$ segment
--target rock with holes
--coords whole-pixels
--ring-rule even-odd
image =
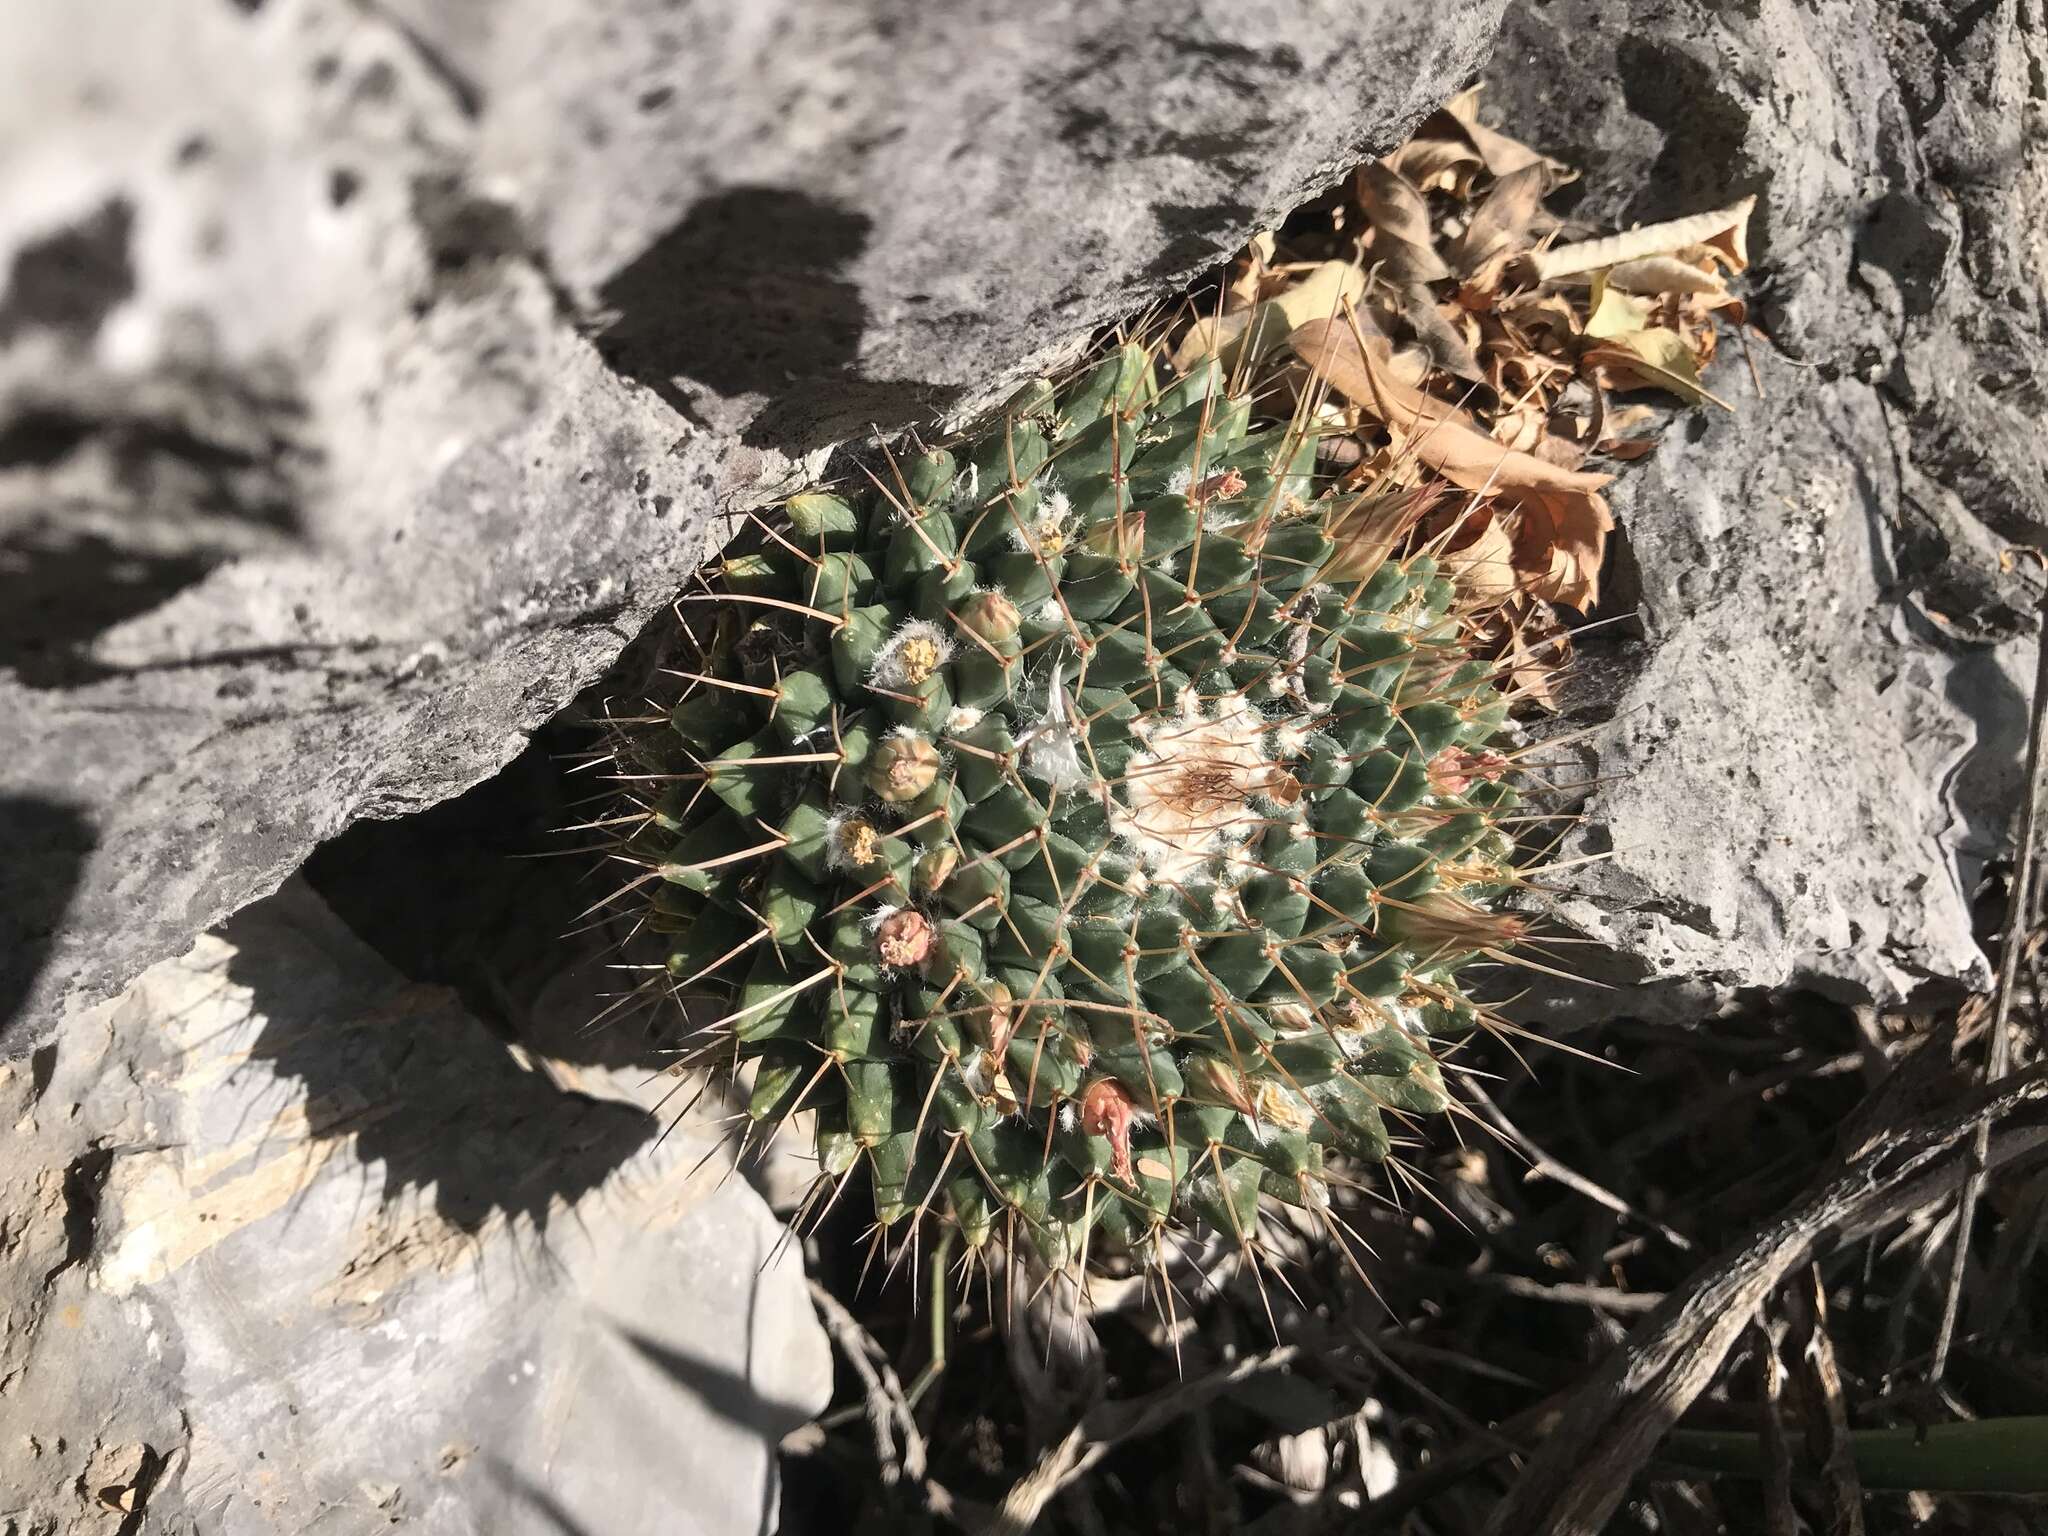
[[[883,0],[617,0],[581,7],[281,0],[189,7],[35,0],[11,7],[0,75],[0,706],[11,747],[0,773],[0,1015],[18,1044],[44,1033],[67,995],[98,996],[277,882],[352,818],[398,816],[475,784],[609,662],[703,555],[709,518],[844,436],[929,413],[1154,298],[1366,153],[1386,147],[1482,58],[1502,0],[1165,4],[941,7],[907,26]]]
[[[1731,989],[1804,984],[1885,1003],[1982,984],[1987,972],[1971,931],[1970,895],[1987,859],[2001,857],[2014,809],[2032,661],[2028,614],[2040,577],[2005,550],[2048,540],[2048,465],[2038,430],[2048,353],[2042,262],[2048,247],[2048,156],[2040,151],[2042,37],[2010,8],[1837,3],[1561,0],[1511,12],[1487,92],[1498,119],[1584,169],[1587,221],[1614,229],[1756,194],[1750,287],[1762,333],[1725,348],[1709,384],[1735,407],[1671,430],[1651,459],[1615,487],[1624,540],[1606,618],[1637,617],[1586,637],[1579,652],[1588,675],[1561,727],[1593,735],[1556,755],[1567,778],[1603,777],[1587,805],[1595,826],[1563,851],[1604,857],[1573,872],[1566,914],[1621,953],[1593,971],[1632,990],[1562,1001],[1576,1018],[1613,1007],[1682,1013]]]
[[[609,1075],[515,1054],[439,990],[402,982],[296,882],[89,1012],[60,1041],[0,1070],[0,1110],[16,1131],[0,1179],[0,1366],[10,1429],[0,1447],[0,1525],[38,1532],[370,1533],[399,1523],[434,1532],[737,1531],[773,1525],[776,1441],[823,1406],[832,1384],[829,1353],[782,1230],[744,1181],[723,1182],[694,1124],[655,1144],[656,1120]]]

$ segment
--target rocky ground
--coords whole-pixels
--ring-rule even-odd
[[[709,1163],[697,1121],[664,1140],[644,1039],[582,1036],[593,982],[555,941],[588,897],[567,864],[509,864],[570,809],[545,725],[606,670],[715,540],[721,515],[769,500],[845,439],[966,406],[1180,285],[1480,74],[1492,118],[1583,169],[1580,215],[1613,228],[1756,194],[1753,340],[1717,365],[1733,413],[1689,415],[1615,487],[1623,538],[1560,721],[1560,777],[1594,780],[1567,921],[1612,947],[1588,965],[1618,990],[1530,999],[1554,1028],[1621,1016],[1657,1029],[1792,989],[1889,1010],[1944,1007],[1988,978],[1972,908],[2015,806],[2038,574],[2005,554],[2048,530],[2048,461],[2038,436],[2048,324],[2048,102],[2039,0],[1953,7],[1850,0],[1382,3],[945,9],[910,21],[889,4],[547,5],[136,4],[28,7],[14,22],[0,121],[0,708],[12,723],[0,790],[0,1091],[17,1132],[0,1163],[0,1531],[524,1530],[762,1529],[774,1507],[774,1440],[824,1405],[832,1376],[794,1257],[759,1196]]]

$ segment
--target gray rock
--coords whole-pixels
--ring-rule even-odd
[[[2040,578],[2002,558],[2010,544],[2048,538],[2048,487],[2038,430],[2048,366],[2040,256],[2048,247],[2048,173],[2039,100],[2025,84],[2043,49],[2038,9],[1916,7],[1559,0],[1510,11],[1490,74],[1492,109],[1506,125],[1586,170],[1580,217],[1609,228],[1758,196],[1749,285],[1765,336],[1753,339],[1754,385],[1739,346],[1727,346],[1712,382],[1737,408],[1678,419],[1655,454],[1616,488],[1625,541],[1606,614],[1640,605],[1640,622],[1587,638],[1565,731],[1588,730],[1570,774],[1605,777],[1584,803],[1593,825],[1564,844],[1562,856],[1612,855],[1573,870],[1561,915],[1619,953],[1572,951],[1567,963],[1626,988],[1596,999],[1579,992],[1553,1005],[1579,1019],[1614,1010],[1682,1013],[1733,989],[1799,984],[1886,1003],[1984,984],[1987,970],[1971,933],[1969,892],[2009,835],[2032,668],[2028,616]]]
[[[775,1524],[777,1440],[824,1406],[832,1384],[829,1349],[806,1296],[799,1258],[748,1184],[701,1160],[708,1128],[692,1121],[656,1145],[654,1119],[617,1076],[514,1053],[461,1011],[448,991],[403,982],[295,882],[79,1018],[58,1043],[0,1070],[0,1108],[16,1131],[0,1176],[0,1379],[10,1430],[0,1444],[0,1529],[101,1536],[119,1530],[226,1533],[371,1532],[395,1523],[438,1532],[767,1531]]]
[[[1904,1001],[1928,986],[1981,985],[1985,963],[1972,935],[1967,891],[2002,830],[1986,802],[1984,826],[1960,819],[1958,795],[1994,802],[2008,775],[1988,785],[1961,776],[1975,753],[2009,765],[2025,713],[1998,655],[1954,651],[1908,615],[1891,580],[1891,548],[1903,498],[1881,409],[1868,385],[1821,379],[1760,348],[1755,356],[1766,399],[1740,398],[1736,412],[1677,425],[1615,497],[1637,580],[1615,600],[1637,605],[1642,640],[1587,639],[1590,675],[1575,684],[1557,731],[1593,734],[1551,755],[1568,781],[1609,777],[1586,800],[1590,823],[1561,846],[1560,859],[1600,858],[1570,871],[1558,915],[1620,953],[1594,974],[1639,989],[1616,999],[1576,999],[1572,1012],[1685,1010],[1729,989],[1812,985],[1850,1000]]]
[[[940,7],[911,14],[883,0],[551,6],[313,0],[188,8],[125,0],[92,9],[36,0],[10,11],[0,137],[0,708],[10,744],[0,788],[0,1014],[17,1044],[43,1036],[66,999],[99,996],[286,877],[315,845],[360,817],[398,817],[482,780],[616,655],[705,553],[716,512],[763,500],[837,439],[969,401],[1164,292],[1365,154],[1387,147],[1483,58],[1502,0],[1240,3]]]

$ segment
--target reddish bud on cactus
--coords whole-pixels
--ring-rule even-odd
[[[914,909],[904,909],[891,914],[882,921],[876,930],[876,945],[878,956],[885,965],[896,968],[909,968],[922,965],[932,950],[936,930],[930,919]]]
[[[1493,750],[1472,751],[1457,745],[1440,750],[1427,764],[1427,779],[1432,792],[1438,795],[1461,795],[1476,782],[1496,782],[1507,769],[1509,760]]]
[[[1188,490],[1187,495],[1189,501],[1202,506],[1213,500],[1226,499],[1242,494],[1246,488],[1247,483],[1243,475],[1234,467],[1221,473],[1209,476]]]
[[[1131,1163],[1130,1139],[1134,1110],[1133,1100],[1123,1086],[1113,1078],[1097,1078],[1085,1086],[1080,1097],[1080,1117],[1082,1129],[1089,1134],[1106,1137],[1111,1145],[1112,1175],[1125,1182],[1134,1182]]]

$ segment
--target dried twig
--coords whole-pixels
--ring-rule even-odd
[[[1486,1120],[1530,1160],[1529,1177],[1544,1176],[1655,1232],[1680,1251],[1690,1251],[1694,1245],[1678,1231],[1642,1212],[1597,1183],[1554,1158],[1516,1126],[1473,1079],[1463,1083],[1463,1093]]]
[[[927,1457],[925,1443],[894,1370],[878,1344],[827,1288],[813,1280],[808,1287],[828,1333],[861,1379],[866,1392],[867,1413],[884,1482],[894,1484],[901,1476],[918,1485],[924,1481]],[[901,1441],[900,1457],[895,1447]]]
[[[1243,1360],[1195,1380],[1170,1386],[1138,1399],[1101,1403],[1089,1411],[1060,1442],[1044,1453],[1031,1473],[1016,1483],[988,1519],[974,1529],[995,1536],[1013,1536],[1029,1529],[1051,1499],[1097,1464],[1107,1452],[1123,1441],[1155,1432],[1167,1424],[1198,1409],[1248,1377],[1291,1364],[1300,1352],[1296,1346],[1289,1345]]]
[[[1794,1321],[1795,1377],[1804,1411],[1808,1454],[1821,1468],[1835,1510],[1830,1536],[1865,1536],[1862,1487],[1854,1463],[1841,1377],[1829,1331],[1826,1291],[1819,1265],[1809,1265],[1804,1284],[1788,1288]]]
[[[1484,1271],[1455,1271],[1426,1266],[1416,1268],[1419,1276],[1526,1299],[1570,1306],[1583,1306],[1619,1314],[1649,1313],[1665,1299],[1661,1293],[1563,1281],[1549,1282],[1528,1276]]]
[[[1488,1530],[1498,1536],[1589,1536],[1603,1525],[1666,1431],[1712,1380],[1738,1335],[1794,1266],[1952,1191],[1964,1177],[1956,1153],[1981,1122],[2012,1122],[1987,1148],[1987,1165],[1996,1165],[2048,1144],[2048,1071],[2008,1080],[1961,1110],[1895,1125],[1868,1141],[1783,1214],[1671,1295],[1575,1394],[1558,1425],[1497,1509]],[[1920,1086],[1919,1074],[1902,1069],[1862,1119],[1878,1120]]]
[[[1791,1500],[1791,1455],[1781,1415],[1782,1371],[1776,1334],[1768,1318],[1760,1310],[1754,1325],[1759,1382],[1758,1415],[1764,1452],[1764,1497],[1766,1526],[1769,1536],[1797,1536],[1799,1525]]]

